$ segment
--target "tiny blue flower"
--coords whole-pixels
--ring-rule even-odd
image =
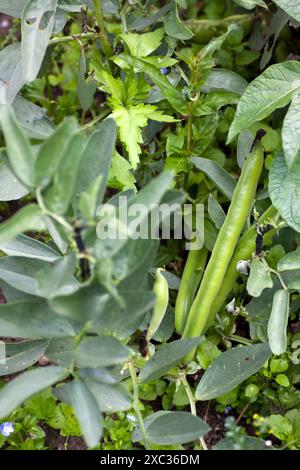
[[[10,437],[8,436],[14,432],[14,427],[13,423],[9,422],[4,422],[4,423],[0,425],[0,433],[5,437]]]
[[[226,405],[225,412],[226,414],[230,413],[232,409],[232,407],[228,405],[227,407]]]
[[[168,72],[168,68],[166,67],[164,67],[160,69],[161,74],[166,75]]]

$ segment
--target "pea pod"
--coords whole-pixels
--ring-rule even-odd
[[[273,283],[270,272],[264,264],[259,258],[255,257],[251,264],[251,268],[249,277],[247,283],[247,290],[250,295],[254,297],[259,297],[265,288],[272,288]]]
[[[181,335],[185,326],[187,316],[196,294],[198,288],[202,278],[205,267],[208,254],[208,250],[204,247],[199,250],[194,250],[189,252],[182,276],[175,306],[175,325],[176,331]]]
[[[289,313],[289,294],[288,290],[283,290],[283,289],[276,292],[274,296],[273,301],[272,309],[267,329],[269,342],[270,347],[273,353],[277,355],[283,354],[286,350],[287,346],[287,328]]]
[[[257,235],[255,226],[251,226],[242,237],[237,246],[233,256],[228,266],[221,288],[212,305],[206,327],[211,325],[217,313],[219,312],[233,288],[239,276],[239,273],[236,268],[238,262],[243,259],[250,259],[255,249],[255,244]],[[263,224],[272,218],[276,216],[277,212],[273,206],[270,206],[262,215],[259,219],[259,224]],[[264,234],[264,243],[270,243],[276,231],[274,229]]]
[[[162,273],[163,269],[159,267],[156,271],[156,277],[153,289],[156,297],[153,313],[147,332],[146,339],[149,343],[151,339],[152,339],[159,327],[165,315],[168,306],[169,298],[169,290],[168,283],[165,277]]]
[[[207,323],[212,305],[221,287],[229,264],[232,257],[242,230],[247,220],[248,215],[255,196],[258,182],[263,166],[263,152],[261,144],[258,142],[248,157],[243,168],[240,178],[234,192],[231,204],[228,211],[226,218],[220,230],[216,241],[199,290],[189,313],[183,336],[188,337],[200,336],[203,332]]]

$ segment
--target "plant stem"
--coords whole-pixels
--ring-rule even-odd
[[[139,388],[137,375],[135,369],[135,368],[132,362],[131,361],[128,365],[129,370],[131,378],[133,390],[133,408],[137,417],[140,428],[144,439],[145,443],[147,442],[147,438],[146,431],[142,415],[141,414],[139,407]]]
[[[99,37],[99,34],[98,34],[94,32],[90,32],[86,33],[80,33],[78,34],[61,37],[55,37],[50,40],[47,47],[63,43],[71,42],[75,40],[86,40]]]
[[[62,217],[48,210],[45,205],[42,196],[41,191],[42,190],[38,187],[36,191],[36,197],[38,204],[40,208],[46,216],[48,216],[54,219],[68,231],[73,233],[73,227]]]
[[[184,376],[180,378],[183,385],[189,400],[191,412],[192,415],[197,416],[196,406],[196,402],[192,391],[187,380],[185,376]],[[199,437],[200,443],[201,446],[203,450],[208,450],[207,446],[203,437]]]
[[[100,35],[102,39],[103,49],[105,54],[107,58],[111,57],[113,54],[113,52],[110,44],[108,38],[105,28],[102,10],[101,0],[93,0],[95,14],[98,26],[100,30]]]
[[[93,126],[100,121],[106,117],[111,113],[111,111],[110,109],[106,109],[92,120],[86,124],[82,126],[81,126],[80,130],[81,132],[86,130]]]
[[[253,341],[247,339],[237,335],[230,335],[228,338],[229,340],[240,343],[240,344],[251,345],[253,344]]]

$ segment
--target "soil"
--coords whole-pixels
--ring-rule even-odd
[[[41,428],[43,429],[46,435],[45,444],[49,449],[54,450],[87,450],[84,440],[80,437],[74,436],[69,436],[68,438],[61,436],[58,430],[52,428],[44,423],[40,423]]]

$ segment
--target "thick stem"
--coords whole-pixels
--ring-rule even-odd
[[[113,52],[110,44],[108,38],[106,31],[103,17],[102,10],[101,0],[93,0],[95,14],[98,26],[100,30],[100,34],[102,41],[103,49],[105,54],[108,58],[112,56]]]

